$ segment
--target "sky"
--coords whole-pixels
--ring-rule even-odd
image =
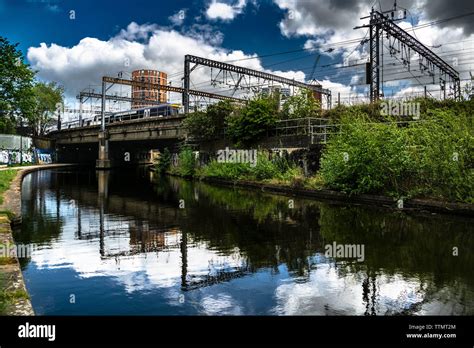
[[[368,30],[352,28],[368,22],[359,18],[367,15],[371,7],[387,10],[393,7],[393,0],[363,0],[359,1],[333,0],[213,0],[135,1],[47,0],[0,0],[0,34],[17,43],[40,80],[57,82],[65,87],[66,97],[72,102],[76,94],[89,86],[98,90],[102,75],[116,76],[121,70],[126,74],[136,69],[147,68],[167,72],[173,85],[180,87],[185,54],[191,54],[269,72],[307,82],[312,78],[349,101],[367,94],[367,85],[363,84],[363,63],[368,59],[367,44],[360,45]],[[398,6],[408,9],[406,18],[397,23],[457,68],[463,78],[469,78],[469,71],[474,71],[474,16],[468,16],[414,30],[410,27],[456,16],[474,11],[474,1],[414,0],[398,0]],[[399,95],[420,91],[419,83],[406,71],[395,69],[386,46],[385,51],[387,72],[384,87],[387,94]],[[210,85],[209,70],[202,69],[193,73],[192,82],[199,89],[214,91],[215,87]],[[439,90],[439,84],[428,87],[434,91]]]

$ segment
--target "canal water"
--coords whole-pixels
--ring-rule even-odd
[[[24,277],[37,315],[385,315],[474,315],[474,246],[473,219],[435,214],[408,214],[376,207],[347,205],[274,195],[255,191],[221,187],[174,178],[159,178],[144,170],[126,172],[58,169],[31,173],[23,180],[22,199],[23,224],[15,231],[16,242],[31,246],[31,258],[21,260]],[[344,254],[329,254],[329,246],[349,246]],[[350,250],[362,252],[355,255],[347,254]]]

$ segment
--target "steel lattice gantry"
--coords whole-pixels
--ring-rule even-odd
[[[128,85],[131,86],[136,86],[144,88],[149,88],[179,93],[186,93],[197,96],[207,98],[222,100],[229,100],[242,103],[247,101],[246,100],[229,96],[222,95],[201,91],[191,89],[185,90],[184,88],[152,83],[144,81],[137,81],[111,77],[103,76],[103,82],[107,83]]]
[[[225,72],[232,72],[237,74],[235,81],[235,86],[234,92],[242,82],[244,76],[255,77],[262,80],[268,81],[277,82],[290,86],[305,88],[310,90],[327,96],[329,105],[331,101],[331,94],[330,90],[322,88],[320,85],[311,85],[291,79],[256,70],[251,69],[230,64],[209,59],[191,55],[186,55],[184,65],[184,83],[183,104],[185,109],[185,113],[188,113],[189,109],[189,95],[193,94],[190,88],[190,73],[199,65],[215,68]],[[191,63],[196,64],[191,68]]]
[[[372,9],[370,15],[370,23],[360,27],[369,27],[370,39],[370,59],[367,73],[370,86],[370,99],[372,103],[380,98],[380,39],[382,34],[385,33],[389,39],[398,40],[402,46],[402,56],[405,50],[405,58],[402,58],[404,64],[408,65],[408,69],[410,69],[410,49],[419,54],[420,70],[427,70],[434,79],[434,69],[437,68],[440,75],[440,83],[445,90],[446,86],[446,82],[449,78],[453,84],[454,94],[454,99],[459,99],[461,95],[459,73],[450,65],[423,44],[400,27],[392,20],[387,16],[380,12]]]
[[[102,131],[105,131],[104,114],[105,116],[105,102],[106,98],[115,99],[115,97],[107,97],[106,93],[107,89],[107,83],[114,84],[119,84],[161,90],[190,95],[189,94],[205,98],[215,99],[222,100],[228,100],[236,102],[243,103],[247,102],[246,100],[233,97],[229,96],[222,95],[201,91],[188,89],[166,85],[160,84],[155,84],[150,82],[142,81],[137,81],[119,78],[110,77],[104,76],[102,79],[102,91],[101,95],[102,101]],[[117,97],[123,100],[128,99],[128,97]]]
[[[111,100],[129,102],[138,101],[142,101],[142,99],[140,98],[135,98],[123,96],[115,95],[110,95],[106,94],[105,98]],[[80,92],[80,93],[77,97],[77,99],[90,98],[96,99],[100,99],[102,98],[102,94],[93,92]],[[156,101],[149,101],[150,103],[157,104],[162,104],[162,102]]]

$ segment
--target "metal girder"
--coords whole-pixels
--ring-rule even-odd
[[[185,114],[189,114],[189,102],[190,82],[190,76],[189,78],[191,71],[190,66],[190,62],[187,55],[185,56],[184,67],[184,79],[183,83],[184,91],[182,95],[182,103],[184,107],[184,110]],[[198,66],[196,64],[194,68]]]
[[[240,76],[237,82],[236,83],[232,93],[232,97],[234,95],[238,88],[242,79],[244,76],[245,75],[240,75]]]
[[[372,14],[373,16],[373,9],[371,13],[370,32],[370,38],[369,42],[370,48],[370,60],[369,64],[370,84],[370,98],[371,102],[375,101],[379,99],[380,91],[380,66],[379,68],[380,60],[379,51],[380,29],[380,25],[373,23]]]
[[[152,89],[160,89],[166,91],[174,92],[179,93],[185,93],[186,89],[184,88],[146,82],[136,81],[118,78],[104,76],[102,79],[103,82],[110,83],[126,85]],[[208,92],[200,91],[196,90],[188,89],[189,94],[208,98],[222,100],[228,100],[243,103],[247,102],[247,100],[228,96],[216,94]]]
[[[122,96],[110,95],[106,95],[105,98],[110,100],[123,101],[128,102],[139,101],[143,101],[143,99],[139,98],[134,98]],[[102,98],[102,94],[98,93],[86,92],[80,92],[80,93],[77,97],[77,99],[80,99],[81,97],[85,97],[97,99],[101,99]],[[147,102],[159,104],[163,104],[163,103],[159,101],[147,100]]]
[[[324,94],[331,94],[330,90],[322,88],[320,85],[312,85],[308,84],[298,81],[264,72],[242,67],[209,59],[191,55],[185,55],[185,62],[198,64],[210,67],[238,73],[245,75],[252,76],[293,86],[310,89],[310,90]],[[185,70],[185,82],[186,80],[186,68]]]
[[[380,55],[379,48],[379,42],[382,31],[397,40],[410,49],[417,53],[429,63],[433,64],[439,70],[441,75],[445,75],[450,77],[454,84],[454,98],[457,99],[461,96],[460,85],[460,80],[459,73],[450,65],[424,45],[392,21],[389,17],[378,11],[372,9],[370,16],[369,31],[370,29],[370,96],[371,102],[378,100],[380,95],[380,65],[379,59]]]

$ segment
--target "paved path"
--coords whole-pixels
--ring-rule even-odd
[[[48,169],[49,168],[62,167],[67,166],[71,166],[74,164],[39,164],[37,165],[21,166],[7,167],[9,166],[4,167],[0,167],[0,171],[9,170],[18,170],[23,169],[27,170],[31,169],[44,168]]]

